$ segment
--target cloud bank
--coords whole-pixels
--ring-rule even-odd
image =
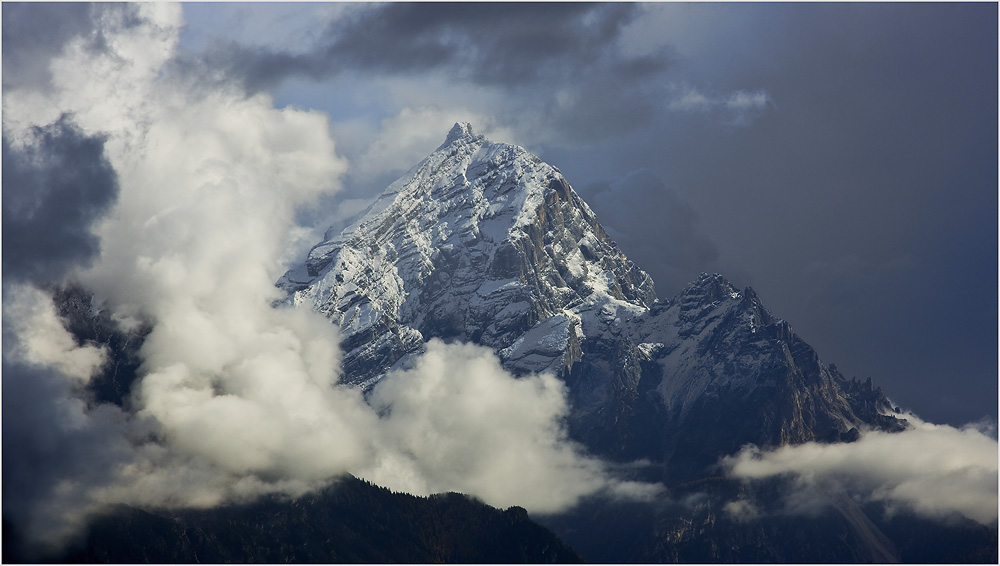
[[[209,64],[238,79],[254,91],[297,75],[319,80],[350,72],[385,74],[429,72],[447,68],[449,72],[474,83],[517,88],[527,84],[569,79],[593,67],[616,68],[616,74],[625,79],[659,70],[663,63],[650,57],[624,55],[617,47],[622,28],[636,16],[636,7],[622,4],[552,4],[547,6],[468,4],[397,4],[357,7],[339,11],[327,23],[324,32],[296,51],[221,41]]]
[[[929,518],[944,519],[957,514],[984,524],[996,523],[998,506],[998,445],[988,430],[971,424],[963,428],[927,423],[910,414],[905,414],[912,427],[901,433],[867,432],[857,442],[844,444],[807,443],[764,452],[751,445],[735,455],[725,458],[722,464],[731,477],[747,480],[784,476],[792,479],[793,490],[785,495],[785,511],[795,514],[811,514],[819,512],[829,504],[833,494],[846,493],[865,502],[882,502],[889,513],[904,509]],[[738,502],[731,502],[730,512],[741,514],[748,510]]]
[[[490,115],[527,138],[563,146],[604,140],[644,128],[674,101],[668,76],[675,62],[669,45],[658,45],[638,52],[630,46],[629,28],[646,14],[638,5],[593,3],[519,4],[457,3],[412,5],[392,3],[384,5],[357,5],[316,15],[321,32],[309,34],[288,30],[293,46],[266,45],[228,37],[214,37],[210,55],[203,60],[185,59],[183,64],[206,76],[223,76],[253,91],[311,88],[306,83],[337,84],[343,104],[366,114],[379,105],[389,114],[414,104],[413,99],[432,93],[431,98],[451,107],[467,107],[481,114]],[[724,122],[748,121],[762,110],[753,97],[760,93],[735,92],[702,109],[725,116]],[[351,83],[379,84],[377,100],[365,95],[360,105]],[[385,107],[394,89],[404,94]]]
[[[50,63],[52,84],[42,89],[27,84],[4,91],[4,204],[37,199],[51,207],[69,196],[95,204],[69,220],[86,245],[54,258],[41,249],[31,254],[59,266],[29,280],[4,278],[4,513],[37,539],[54,543],[68,536],[93,513],[115,502],[150,507],[211,506],[270,493],[301,494],[350,472],[395,489],[421,494],[451,490],[469,492],[496,506],[520,505],[537,512],[556,512],[599,490],[632,497],[650,497],[656,488],[616,481],[606,466],[566,439],[566,391],[557,379],[547,374],[516,379],[503,371],[491,350],[432,342],[412,369],[388,376],[367,403],[358,390],[341,386],[337,329],[316,312],[271,306],[280,295],[273,283],[284,269],[286,251],[301,235],[295,212],[337,189],[348,164],[338,155],[324,114],[288,108],[277,110],[269,96],[194,82],[171,62],[183,22],[179,5],[99,5],[85,14],[104,41],[96,48],[86,34],[70,37]],[[124,406],[94,403],[85,387],[107,358],[100,346],[79,342],[65,329],[49,289],[71,280],[83,284],[126,330],[141,322],[152,327],[139,349],[142,365]],[[77,160],[91,164],[76,176],[38,183],[22,172]],[[25,224],[3,229],[43,231],[59,221],[55,213],[18,216]]]

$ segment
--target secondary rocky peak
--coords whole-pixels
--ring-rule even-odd
[[[674,301],[682,304],[705,303],[710,303],[735,298],[739,298],[740,294],[732,284],[720,274],[714,274],[702,273],[699,278],[682,291]]]

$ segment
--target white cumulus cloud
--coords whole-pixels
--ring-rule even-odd
[[[809,513],[824,505],[831,493],[844,491],[865,501],[883,502],[889,512],[903,508],[929,518],[944,518],[956,513],[985,524],[998,520],[998,441],[979,427],[970,425],[962,428],[928,423],[908,413],[905,418],[914,426],[900,433],[868,431],[857,442],[828,444],[810,443],[783,447],[769,451],[748,447],[722,462],[732,477],[749,480],[781,476],[792,477],[795,489],[785,497],[789,512]]]
[[[516,379],[503,369],[491,349],[469,344],[446,344],[432,339],[412,369],[389,374],[374,390],[371,404],[386,415],[380,422],[386,443],[383,459],[368,477],[377,483],[414,493],[428,494],[449,489],[471,493],[496,506],[522,505],[540,513],[563,510],[584,496],[605,490],[635,498],[648,498],[658,492],[656,487],[613,480],[603,461],[587,456],[581,447],[568,439],[564,421],[569,409],[565,385],[551,374],[536,374]]]

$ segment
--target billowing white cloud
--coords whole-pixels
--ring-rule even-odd
[[[551,374],[536,374],[516,379],[504,370],[491,349],[469,344],[447,344],[433,339],[411,370],[391,373],[373,390],[372,405],[387,416],[380,421],[387,445],[378,466],[365,476],[377,483],[413,493],[426,494],[448,490],[472,493],[494,506],[522,505],[540,513],[563,510],[584,496],[604,490],[634,498],[650,498],[658,492],[654,486],[612,480],[604,462],[585,455],[581,446],[569,441],[563,422],[569,411],[565,385]]]
[[[152,327],[139,352],[143,361],[138,381],[133,386],[128,413],[115,420],[115,446],[124,439],[131,453],[92,467],[104,472],[99,483],[73,478],[73,470],[63,470],[62,485],[73,488],[47,490],[39,504],[64,522],[47,525],[51,537],[67,532],[91,511],[113,502],[151,506],[210,506],[269,493],[301,494],[349,471],[406,491],[465,491],[498,505],[520,505],[546,513],[572,505],[582,496],[604,489],[623,496],[646,497],[656,488],[612,480],[606,466],[568,441],[563,423],[567,408],[564,386],[549,374],[514,379],[500,365],[491,352],[472,346],[431,344],[412,370],[391,375],[373,396],[374,409],[358,390],[339,385],[340,355],[336,328],[319,313],[271,306],[280,293],[273,284],[284,269],[286,249],[302,237],[295,210],[337,189],[347,161],[339,158],[324,115],[292,108],[276,109],[268,95],[250,95],[231,87],[192,84],[168,65],[182,22],[179,7],[155,4],[100,7],[97,24],[107,43],[101,51],[72,40],[53,62],[54,87],[45,93],[14,89],[4,94],[4,132],[19,143],[31,143],[27,133],[66,114],[87,134],[105,137],[104,150],[120,184],[120,199],[95,229],[102,242],[100,256],[86,269],[73,275],[105,303],[118,320],[146,320]],[[55,370],[67,379],[86,380],[103,358],[95,347],[76,347],[52,309],[50,296],[26,289],[4,289],[12,293],[4,331],[12,328],[22,348],[15,359]],[[404,112],[385,123],[378,141],[367,155],[371,167],[408,166],[439,143],[453,121],[474,118],[466,113],[426,108]],[[58,389],[80,421],[94,415],[73,397],[74,388]],[[9,316],[24,314],[24,324],[6,325]]]
[[[15,143],[31,143],[30,130],[66,115],[88,135],[103,135],[105,154],[117,174],[121,190],[116,206],[96,228],[102,252],[91,268],[74,274],[122,319],[147,319],[154,325],[142,349],[142,378],[133,389],[135,414],[129,420],[136,449],[125,467],[105,470],[118,480],[97,490],[79,484],[70,503],[65,491],[53,490],[39,507],[76,506],[67,516],[83,513],[80,493],[87,493],[91,504],[122,502],[167,505],[203,504],[267,491],[304,489],[343,471],[356,455],[355,447],[334,435],[349,421],[363,408],[359,400],[333,390],[338,374],[337,334],[322,317],[270,308],[284,248],[295,236],[294,211],[336,185],[347,164],[337,156],[322,113],[275,109],[267,96],[247,97],[238,91],[197,87],[167,69],[182,21],[179,5],[108,5],[95,11],[95,23],[104,40],[100,50],[77,38],[52,61],[53,88],[45,92],[13,89],[4,93],[4,133]],[[5,355],[5,361],[34,363],[75,379],[85,379],[99,361],[95,347],[76,347],[53,313],[49,297],[32,299],[29,289],[5,288],[5,299],[14,298],[3,317],[24,351]],[[337,450],[315,450],[316,445],[333,442]],[[77,406],[69,398],[58,406]]]
[[[824,506],[832,494],[846,492],[865,501],[883,502],[889,511],[905,509],[926,517],[944,518],[955,513],[986,524],[997,520],[998,500],[998,441],[980,427],[972,425],[961,428],[924,422],[911,414],[905,414],[912,428],[899,433],[868,431],[857,442],[828,444],[808,443],[764,451],[751,446],[723,460],[723,465],[732,477],[749,480],[786,476],[793,478],[794,490],[786,496],[786,510],[793,513],[812,513]]]

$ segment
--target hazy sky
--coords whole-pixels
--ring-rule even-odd
[[[272,95],[277,104],[325,111],[340,152],[351,163],[343,191],[322,212],[301,216],[304,221],[325,227],[332,215],[349,213],[438,145],[452,122],[464,118],[495,139],[521,144],[561,169],[630,256],[653,276],[660,296],[667,299],[703,271],[718,271],[740,285],[752,285],[768,306],[849,376],[872,377],[894,401],[933,421],[958,424],[997,414],[997,11],[995,4],[733,4],[384,5],[186,4],[180,64]]]
[[[367,402],[354,390],[336,386],[340,371],[336,330],[321,315],[300,309],[274,309],[274,281],[333,225],[340,225],[443,141],[453,123],[463,119],[494,140],[521,144],[561,170],[627,254],[652,275],[661,298],[669,298],[705,270],[755,288],[765,304],[848,376],[871,377],[894,402],[922,417],[907,434],[857,443],[732,456],[730,473],[745,477],[800,473],[806,495],[850,467],[859,489],[934,515],[957,510],[976,520],[995,520],[996,483],[997,357],[997,6],[993,4],[153,4],[3,3],[3,517],[45,539],[66,536],[104,505],[208,506],[269,493],[304,493],[347,471],[412,494],[459,490],[501,506],[519,504],[534,512],[558,511],[597,491],[640,499],[659,496],[659,487],[628,482],[566,438],[566,390],[550,375],[516,380],[481,346],[432,342],[413,369],[387,376]],[[109,353],[66,332],[52,302],[52,289],[69,280],[85,286],[124,329],[147,323],[138,379],[122,406],[98,402],[86,392]],[[963,480],[948,466],[955,461],[977,471]],[[900,452],[890,463],[884,457],[887,443]]]

